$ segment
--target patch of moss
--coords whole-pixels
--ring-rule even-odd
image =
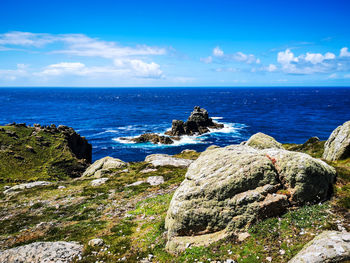
[[[316,142],[300,144],[283,144],[283,147],[287,150],[301,152],[306,153],[315,158],[321,158],[323,154],[325,141],[316,141]]]

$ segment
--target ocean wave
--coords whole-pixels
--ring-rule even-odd
[[[211,119],[216,120],[220,120],[224,118],[225,117],[211,117]]]

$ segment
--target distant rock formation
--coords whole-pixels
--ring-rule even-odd
[[[323,158],[329,161],[333,161],[345,159],[349,157],[350,157],[350,121],[347,121],[342,125],[338,127],[334,130],[325,144],[324,155],[323,153]]]
[[[165,136],[154,133],[146,133],[132,139],[123,137],[119,140],[126,140],[137,143],[141,143],[150,142],[156,144],[173,144],[175,140],[180,140],[180,136],[187,135],[191,136],[196,135],[200,135],[206,133],[210,131],[209,129],[219,129],[224,127],[225,125],[214,122],[209,116],[208,112],[203,107],[202,110],[199,106],[195,106],[193,111],[186,122],[179,120],[173,120],[171,130],[165,132]]]
[[[306,203],[313,203],[327,199],[331,194],[336,174],[335,169],[325,163],[306,154],[276,148],[256,149],[246,145],[232,145],[224,148],[210,147],[195,161],[189,166],[185,179],[175,193],[170,204],[165,223],[168,234],[167,249],[171,252],[177,252],[185,249],[187,244],[194,246],[208,245],[210,243],[246,230],[250,224],[262,219],[278,215],[284,212],[289,206],[300,206]]]
[[[223,124],[219,124],[214,122],[209,116],[208,112],[203,107],[202,110],[199,106],[195,106],[193,111],[186,122],[179,120],[172,120],[172,126],[171,130],[166,132],[165,134],[172,136],[193,135],[206,133],[210,131],[209,129],[217,129],[225,127]]]

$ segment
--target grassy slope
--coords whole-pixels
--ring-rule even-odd
[[[267,262],[267,257],[272,257],[273,262],[286,262],[317,234],[326,229],[337,229],[339,224],[343,225],[349,230],[348,211],[350,192],[350,158],[349,160],[333,163],[338,168],[339,176],[334,198],[327,202],[290,211],[281,217],[271,218],[252,226],[249,231],[252,236],[240,244],[235,240],[226,240],[215,243],[209,247],[189,248],[183,253],[175,256],[168,254],[165,249],[166,238],[164,224],[166,214],[173,192],[183,179],[187,169],[167,167],[160,168],[156,171],[146,174],[139,172],[150,165],[143,162],[130,164],[127,172],[117,169],[107,183],[99,187],[91,187],[89,182],[93,179],[79,180],[67,180],[55,183],[54,185],[34,190],[27,190],[18,195],[6,199],[0,195],[0,223],[2,227],[0,231],[0,250],[11,247],[42,240],[50,241],[63,240],[77,241],[85,245],[85,253],[82,262],[114,262],[125,257],[125,262],[136,262],[152,253],[154,262],[186,262],[233,259],[239,262]],[[144,179],[153,175],[162,175],[165,179],[165,184],[153,187],[146,184],[130,187],[125,186],[136,181]],[[106,245],[98,249],[87,246],[89,240],[98,237],[104,239]],[[301,149],[306,152],[312,151],[314,156],[321,153],[321,144]],[[197,155],[192,153],[178,156],[195,159]],[[64,185],[65,189],[56,189],[60,185]]]
[[[41,130],[36,135],[32,135],[35,129],[31,127],[5,126],[0,126],[0,183],[19,182],[33,181],[40,180],[65,179],[69,177],[68,171],[70,167],[74,167],[80,165],[78,160],[74,157],[69,148],[63,134],[59,133],[52,134]],[[6,131],[14,133],[10,136]]]

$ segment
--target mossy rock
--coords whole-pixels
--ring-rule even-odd
[[[91,161],[91,154],[92,148],[85,138],[76,133],[73,129],[66,126],[53,126],[42,127],[38,125],[34,127],[23,125],[14,124],[6,126],[0,126],[0,181],[5,183],[12,182],[21,182],[41,180],[60,179],[71,177],[78,177],[83,173]]]

